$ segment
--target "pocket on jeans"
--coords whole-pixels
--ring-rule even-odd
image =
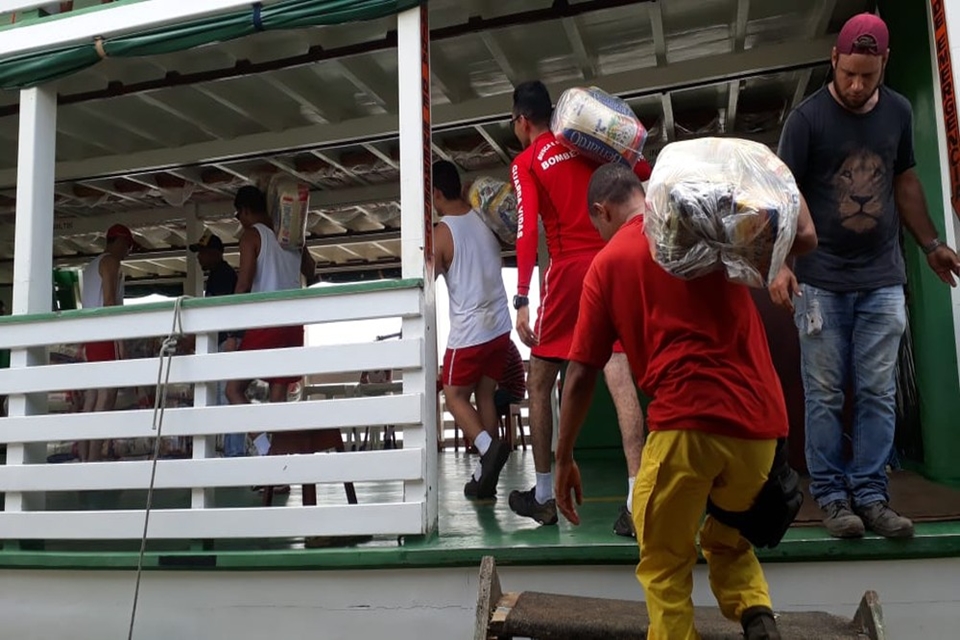
[[[808,293],[808,286],[804,284],[799,284],[799,291],[801,295],[794,295],[793,298],[794,311],[793,316],[796,327],[801,334],[806,333],[806,320]]]

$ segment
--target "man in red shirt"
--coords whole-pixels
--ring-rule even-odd
[[[528,380],[529,412],[537,486],[526,492],[511,492],[509,503],[512,511],[545,524],[557,524],[551,469],[551,447],[553,431],[552,391],[561,367],[567,358],[577,318],[581,287],[589,265],[605,243],[589,220],[586,204],[587,185],[597,165],[560,144],[550,130],[553,103],[546,88],[539,80],[519,84],[513,93],[513,131],[525,150],[512,162],[511,175],[518,204],[518,229],[517,240],[518,290],[513,303],[517,310],[516,329],[520,338],[531,350]],[[619,347],[604,368],[605,378],[616,408],[627,465],[628,487],[626,504],[622,506],[613,530],[619,535],[634,537],[631,513],[633,480],[639,467],[643,438],[642,413],[626,359]],[[538,248],[538,214],[544,225],[550,265],[544,277],[535,330],[530,328],[528,292]],[[649,178],[650,166],[642,159],[634,169],[642,181]]]
[[[747,287],[729,282],[721,271],[687,281],[670,275],[654,262],[643,228],[644,194],[641,183],[626,168],[608,164],[595,172],[589,187],[590,216],[607,243],[586,274],[563,397],[557,453],[557,505],[574,525],[579,521],[569,493],[573,490],[579,504],[582,498],[579,472],[571,454],[589,406],[597,374],[604,367],[617,340],[621,341],[640,388],[652,399],[647,415],[649,431],[634,494],[634,521],[641,552],[636,574],[644,589],[650,621],[647,639],[693,640],[692,571],[697,559],[697,533],[710,570],[710,584],[725,617],[742,623],[746,640],[779,639],[766,581],[751,544],[736,530],[709,516],[699,528],[708,498],[722,510],[747,512],[766,481],[779,439],[788,436],[788,421],[782,389],[769,352],[763,324]],[[816,245],[816,236],[804,204],[793,252],[811,251]]]

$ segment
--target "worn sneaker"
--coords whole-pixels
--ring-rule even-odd
[[[909,538],[914,536],[914,526],[911,520],[900,515],[888,506],[886,502],[879,501],[857,508],[857,512],[868,529],[884,537],[891,538]]]
[[[523,492],[515,490],[510,493],[509,500],[509,507],[518,515],[531,518],[542,525],[556,525],[558,521],[557,511],[555,499],[549,499],[546,503],[540,504],[535,497],[535,488]]]
[[[510,455],[510,449],[506,442],[499,439],[492,441],[486,453],[480,457],[481,477],[476,483],[474,496],[468,494],[470,482],[464,487],[464,492],[467,497],[474,497],[478,499],[489,499],[495,497],[500,474]],[[471,476],[471,481],[475,480]]]
[[[864,524],[860,517],[854,513],[847,500],[837,500],[826,505],[823,509],[826,514],[823,523],[829,534],[837,538],[858,538],[863,536],[865,532]]]
[[[614,524],[613,530],[616,535],[636,539],[636,534],[632,514],[628,511],[626,505],[622,503],[618,517]]]
[[[471,475],[470,479],[464,486],[464,496],[469,499],[480,499],[478,494],[479,488],[479,481],[477,480]],[[492,497],[496,497],[496,489],[495,489]]]
[[[781,640],[781,636],[778,631],[774,614],[770,608],[763,606],[748,607],[742,614],[741,621],[744,632],[744,640]]]

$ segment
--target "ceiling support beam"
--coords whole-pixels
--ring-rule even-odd
[[[196,130],[216,140],[232,137],[233,132],[217,131],[213,128],[192,118],[184,111],[172,105],[167,101],[158,97],[157,94],[138,94],[136,97],[142,102],[149,106],[160,110],[187,124]]]
[[[366,143],[361,145],[366,150],[386,164],[392,168],[399,170],[399,163],[375,145]]]
[[[667,64],[667,47],[663,23],[661,6],[659,2],[651,2],[648,7],[654,44],[656,63],[658,67],[665,67]]]
[[[735,80],[728,83],[728,96],[727,105],[724,117],[723,129],[726,133],[731,134],[735,132],[735,128],[740,90],[741,84],[741,80]]]
[[[733,30],[734,52],[740,52],[744,50],[746,37],[747,25],[749,17],[750,4],[750,0],[737,0],[737,10]]]
[[[387,113],[398,113],[398,97],[392,87],[395,81],[387,81],[385,74],[368,56],[342,59],[335,59],[330,62],[354,87],[369,97],[382,109]]]
[[[672,99],[670,93],[663,93],[661,96],[661,101],[663,117],[662,121],[663,125],[663,138],[666,142],[670,142],[676,139],[676,133],[674,115],[672,103]]]
[[[579,67],[583,76],[584,80],[590,80],[598,75],[596,66],[592,57],[587,50],[575,18],[563,18],[562,24],[568,40],[570,43]]]
[[[475,129],[493,150],[504,164],[509,166],[511,164],[511,160],[502,147],[485,128],[483,125],[475,125]]]
[[[487,49],[491,56],[512,86],[515,87],[522,81],[517,69],[505,53],[497,40],[494,32],[486,31],[482,31],[479,35],[484,45]]]
[[[342,172],[354,181],[365,185],[370,184],[368,180],[358,175],[353,171],[327,154],[319,151],[311,151],[311,154],[331,166]]]

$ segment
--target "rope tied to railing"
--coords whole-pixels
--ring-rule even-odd
[[[153,411],[152,430],[156,432],[151,462],[151,473],[146,500],[143,529],[136,573],[135,587],[128,636],[128,640],[132,640],[135,623],[148,528],[153,496],[157,466],[161,444],[162,426],[165,412],[172,359],[176,352],[180,338],[184,336],[182,321],[182,302],[187,296],[180,296],[175,299],[172,327],[170,332],[161,344],[159,352],[159,364]]]

